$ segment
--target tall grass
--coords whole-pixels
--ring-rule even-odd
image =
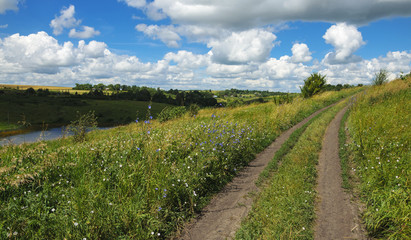
[[[313,239],[313,221],[315,217],[314,207],[316,179],[316,167],[324,133],[329,123],[334,117],[336,113],[344,107],[347,101],[344,101],[335,106],[308,122],[297,134],[302,134],[298,139],[294,146],[281,160],[273,159],[281,162],[281,163],[275,171],[266,181],[264,187],[257,197],[251,211],[239,230],[236,235],[236,239]]]
[[[350,147],[355,156],[354,161],[356,168],[354,169],[360,180],[361,197],[366,206],[363,218],[367,229],[370,235],[376,238],[387,239],[410,239],[411,233],[411,185],[411,149],[410,145],[411,137],[411,78],[401,80],[396,80],[381,86],[374,86],[361,95],[352,110],[348,120],[349,129],[352,139]]]
[[[338,92],[323,94],[314,99],[304,100],[297,98],[293,103],[277,106],[271,103],[253,105],[230,109],[204,109],[195,117],[186,116],[162,123],[147,118],[136,123],[106,131],[96,131],[90,134],[89,140],[81,144],[74,143],[69,139],[17,146],[0,147],[0,238],[59,239],[154,239],[168,237],[195,213],[205,206],[212,195],[223,187],[244,166],[260,151],[274,140],[278,134],[318,109],[345,96],[352,94],[360,89],[350,89]]]

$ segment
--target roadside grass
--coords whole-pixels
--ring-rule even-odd
[[[91,132],[88,137],[90,140],[80,144],[74,143],[71,137],[58,140],[4,147],[0,147],[0,238],[51,239],[158,239],[169,237],[186,221],[208,203],[211,196],[217,192],[229,181],[259,152],[267,146],[283,131],[320,108],[362,89],[358,88],[332,93],[327,93],[310,100],[295,99],[292,103],[279,106],[272,103],[254,104],[237,108],[201,109],[196,117],[184,116],[161,123],[147,118],[138,122],[108,130]],[[150,110],[146,107],[146,113],[149,117],[155,110],[153,105]]]
[[[403,80],[396,80],[380,86],[374,86],[359,96],[349,115],[348,124],[351,139],[350,148],[354,156],[355,172],[360,181],[361,200],[365,203],[365,209],[363,215],[365,226],[370,236],[380,239],[410,239],[411,233],[411,177],[411,149],[410,145],[411,137],[411,77]]]
[[[334,117],[336,113],[342,109],[346,104],[347,100],[344,101],[329,109],[315,118],[311,120],[296,132],[292,140],[298,140],[293,148],[280,159],[274,158],[274,165],[278,164],[278,169],[271,167],[270,171],[276,170],[264,181],[264,187],[260,193],[256,197],[253,207],[248,216],[243,222],[241,227],[236,234],[236,239],[313,239],[313,228],[315,216],[315,211],[314,206],[316,194],[315,192],[317,171],[316,167],[320,150],[322,145],[323,136],[328,125]],[[281,161],[280,167],[277,162]]]

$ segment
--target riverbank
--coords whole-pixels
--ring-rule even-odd
[[[113,126],[131,123],[138,118],[143,119],[147,118],[147,106],[151,103],[142,101],[122,100],[81,99],[60,97],[18,96],[20,97],[12,96],[0,95],[0,123],[0,132],[19,130],[19,122],[24,125],[28,125],[36,130],[41,129],[45,126],[49,128],[67,125],[72,121],[78,118],[78,113],[83,114],[93,110],[100,126]],[[162,103],[152,103],[151,114],[154,118],[166,107],[171,105]]]

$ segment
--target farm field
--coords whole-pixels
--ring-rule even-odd
[[[4,84],[0,84],[0,89],[5,88],[22,90],[26,90],[30,88],[33,88],[34,90],[43,89],[43,90],[47,89],[53,92],[68,92],[72,94],[74,94],[77,92],[78,94],[87,93],[90,91],[86,90],[75,90],[71,87],[51,86],[30,85],[18,85]]]
[[[195,117],[188,116],[162,123],[148,119],[110,130],[93,132],[89,136],[89,141],[82,143],[75,143],[71,138],[28,145],[13,146],[0,148],[1,162],[1,207],[1,237],[14,236],[21,238],[41,239],[48,238],[140,238],[144,239],[170,237],[186,221],[208,203],[210,197],[229,181],[260,151],[274,140],[278,134],[322,107],[361,90],[361,87],[334,92],[327,92],[309,99],[295,98],[292,103],[279,106],[272,103],[256,104],[235,108],[204,109]],[[155,107],[151,106],[147,113],[151,114]]]

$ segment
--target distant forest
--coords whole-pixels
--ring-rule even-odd
[[[289,93],[252,90],[248,90],[230,89],[218,91],[204,90],[189,90],[187,91],[175,89],[165,90],[152,88],[143,86],[141,87],[133,85],[133,86],[114,84],[105,85],[101,83],[96,85],[88,84],[80,84],[76,83],[72,91],[51,91],[48,89],[39,89],[35,90],[31,88],[24,90],[6,89],[0,90],[0,95],[4,95],[43,96],[63,96],[75,98],[83,98],[109,100],[125,100],[148,101],[171,104],[178,106],[189,106],[192,104],[196,104],[202,107],[222,106],[218,103],[217,98],[247,97],[252,98],[260,98],[249,102],[260,100],[265,101],[261,98],[276,96],[288,95]],[[338,91],[345,88],[350,88],[355,86],[344,84],[332,85],[328,84],[324,87],[324,91]],[[74,91],[78,89],[80,93]]]

